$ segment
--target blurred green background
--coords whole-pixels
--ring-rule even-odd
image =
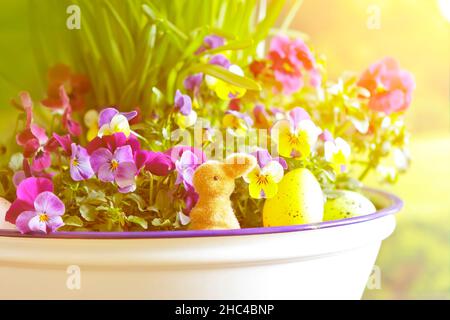
[[[450,7],[448,0],[344,0],[340,1],[320,0],[305,0],[294,20],[292,27],[310,35],[310,45],[327,56],[330,75],[335,78],[344,70],[360,71],[379,58],[388,55],[398,59],[403,68],[410,70],[415,76],[417,87],[407,121],[412,134],[411,141],[412,168],[395,186],[381,186],[398,194],[405,202],[405,207],[398,216],[398,225],[394,234],[384,242],[377,263],[381,272],[381,289],[366,290],[364,297],[370,299],[450,298],[450,98],[450,21],[445,19],[444,4]],[[33,95],[42,97],[45,84],[40,83],[36,67],[32,57],[30,39],[33,35],[26,4],[28,0],[2,0],[0,6],[0,143],[9,142],[17,113],[8,102],[21,90],[30,90]],[[369,177],[370,185],[379,185],[374,177]],[[378,17],[380,22],[373,28],[373,19]],[[37,17],[37,21],[45,21],[48,17]],[[49,15],[66,13],[49,11]],[[285,9],[285,16],[289,11],[289,4]]]

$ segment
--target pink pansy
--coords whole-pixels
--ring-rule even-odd
[[[55,133],[53,133],[53,137],[57,142],[63,149],[66,154],[70,154],[71,153],[71,149],[72,141],[70,134],[67,134],[63,136],[61,136]]]
[[[375,111],[379,111],[388,114],[395,112],[406,110],[410,105],[415,84],[413,77],[409,72],[401,69],[397,61],[389,56],[372,64],[361,76],[357,84],[370,92],[369,108]]]
[[[42,171],[50,167],[51,163],[51,159],[50,152],[56,148],[55,139],[49,139],[46,134],[44,129],[35,124],[31,124],[29,128],[26,129],[17,135],[16,140],[18,144],[24,148],[23,154],[25,158],[32,158],[32,169],[35,171]]]
[[[167,176],[170,172],[174,170],[175,166],[170,157],[164,153],[160,152],[147,151],[141,150],[139,154],[136,158],[136,163],[138,168],[143,167],[148,171],[155,175],[160,176]],[[139,159],[142,154],[145,154],[145,162]],[[142,165],[138,165],[138,161],[140,164]]]
[[[129,145],[125,145],[116,149],[113,153],[106,148],[102,148],[98,149],[92,153],[90,160],[92,168],[100,180],[106,182],[115,182],[118,186],[120,192],[130,192],[135,190],[135,178],[137,171],[133,156],[132,149]]]
[[[12,103],[14,106],[20,110],[25,112],[26,116],[26,128],[27,128],[31,125],[32,119],[32,113],[33,103],[30,96],[28,92],[22,92],[19,94],[20,100],[20,104],[13,100]]]
[[[23,180],[19,185],[16,190],[16,200],[12,204],[6,214],[5,220],[15,225],[17,217],[24,211],[29,211],[34,209],[34,201],[37,196],[41,193],[47,191],[53,192],[53,185],[52,181],[46,178],[39,178],[31,177]]]
[[[316,86],[320,86],[320,75],[315,65],[315,60],[307,45],[300,39],[296,39],[292,40],[285,36],[280,35],[273,38],[271,42],[268,57],[271,60],[274,77],[278,84],[278,91],[282,91],[287,94],[293,93],[299,90],[303,85],[303,79],[302,70],[305,70],[309,72],[311,85]]]
[[[34,171],[31,167],[28,159],[23,159],[22,170],[16,171],[13,177],[13,182],[16,187],[18,187],[22,181],[26,179],[27,178],[34,177],[38,177],[43,178],[52,179],[54,173],[48,173],[44,171]]]
[[[32,210],[22,212],[16,219],[16,226],[22,234],[36,231],[46,233],[53,232],[65,224],[61,218],[65,211],[65,207],[62,201],[50,191],[45,191],[38,194],[34,200]]]
[[[121,132],[119,132],[112,135],[97,137],[90,141],[86,147],[89,154],[92,154],[96,150],[100,148],[106,148],[112,152],[113,152],[118,148],[126,145],[130,146],[134,154],[140,150],[140,144],[138,139],[133,135],[131,135],[127,138],[125,134]]]
[[[90,157],[86,149],[72,142],[71,148],[70,167],[70,172],[71,178],[75,181],[80,181],[85,180],[91,178],[94,174],[93,170],[90,163]]]
[[[70,134],[74,136],[78,136],[80,135],[82,131],[81,126],[77,121],[73,120],[72,115],[72,107],[70,103],[70,100],[65,90],[64,85],[61,85],[59,89],[60,99],[61,100],[64,112],[63,111],[62,122],[63,126]]]

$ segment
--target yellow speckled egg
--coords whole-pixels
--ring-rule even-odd
[[[307,168],[299,168],[287,173],[280,182],[278,187],[278,191],[275,197],[266,200],[263,210],[263,223],[265,227],[293,225],[310,223],[321,222],[323,217],[324,203],[323,193],[318,182],[312,173]]]
[[[324,210],[324,221],[336,220],[369,214],[376,211],[375,207],[371,201],[361,194],[353,191],[344,190],[340,190],[336,192],[336,198],[331,198],[326,202]]]

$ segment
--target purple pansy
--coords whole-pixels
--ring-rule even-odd
[[[324,129],[322,133],[319,135],[319,139],[324,142],[329,141],[334,142],[334,140],[332,134],[326,129]]]
[[[257,160],[257,162],[260,168],[264,168],[268,163],[272,161],[276,161],[282,166],[284,170],[288,170],[288,166],[287,163],[284,158],[280,157],[276,157],[272,158],[272,157],[268,151],[269,150],[264,149],[260,149],[255,152],[251,153]]]
[[[225,41],[224,38],[221,37],[216,35],[209,35],[205,37],[203,41],[203,45],[196,51],[196,54],[199,54],[207,50],[216,48],[224,45]]]
[[[186,190],[193,185],[193,181],[192,181],[195,170],[200,164],[198,157],[193,153],[187,149],[182,155],[179,160],[176,161],[175,165],[178,175],[175,184],[183,183]]]
[[[53,232],[65,224],[61,218],[65,211],[65,207],[63,203],[56,195],[49,191],[45,191],[38,194],[34,200],[32,210],[22,212],[16,219],[16,226],[21,233],[28,233],[33,231],[37,231],[45,233]]]
[[[186,90],[196,93],[199,89],[203,79],[203,73],[196,73],[186,77],[183,83]]]
[[[86,149],[72,142],[71,148],[70,167],[70,172],[71,178],[75,181],[80,181],[85,180],[91,178],[94,174],[93,170],[90,163],[90,157]]]
[[[223,67],[226,69],[228,69],[229,68],[231,64],[229,60],[223,55],[221,54],[216,54],[218,55],[214,55],[209,61],[210,64],[218,65]]]
[[[289,114],[289,119],[292,125],[295,130],[297,129],[300,122],[304,120],[311,120],[310,116],[309,115],[304,109],[300,107],[296,107],[289,111],[288,116]]]
[[[174,109],[184,115],[187,116],[191,113],[192,109],[192,103],[191,98],[187,95],[182,94],[178,89],[176,92],[174,103]]]
[[[102,148],[98,149],[92,153],[90,160],[92,168],[97,174],[99,180],[106,182],[114,182],[119,186],[119,191],[124,193],[127,192],[134,191],[135,187],[135,177],[137,173],[137,169],[134,160],[132,149],[129,145],[125,145],[116,149],[113,153],[106,148]]]
[[[129,121],[136,117],[138,113],[136,111],[126,112],[120,112],[115,108],[111,107],[109,107],[102,110],[99,115],[98,125],[100,129],[103,125],[108,124],[108,126],[115,115],[120,114],[126,117],[128,121]]]

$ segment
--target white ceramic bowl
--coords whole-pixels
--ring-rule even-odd
[[[60,232],[49,235],[22,235],[12,230],[0,230],[0,299],[93,299],[320,299],[360,299],[378,253],[382,240],[389,236],[395,228],[395,218],[392,214],[400,210],[402,203],[396,196],[376,190],[367,190],[367,194],[381,209],[372,215],[316,224],[282,227],[216,231],[182,231],[115,233],[76,233]]]

